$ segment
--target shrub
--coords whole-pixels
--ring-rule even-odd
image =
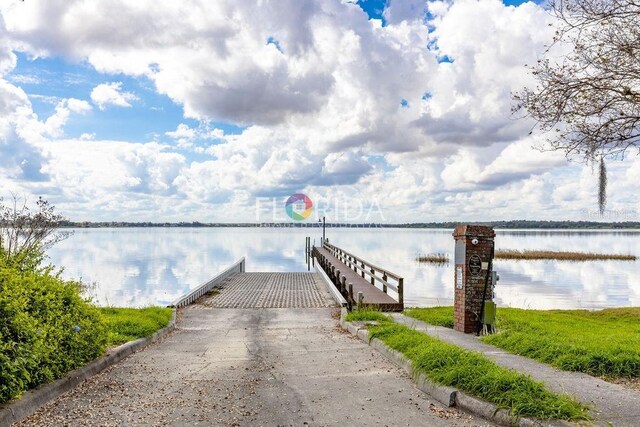
[[[79,282],[63,280],[50,269],[32,269],[18,268],[0,257],[0,403],[19,397],[26,390],[61,377],[69,371],[80,367],[104,353],[107,340],[107,332],[98,310],[81,297]]]

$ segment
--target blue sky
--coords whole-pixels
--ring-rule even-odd
[[[102,83],[121,82],[123,91],[134,93],[138,99],[132,102],[131,108],[108,107],[104,110],[96,109],[85,115],[72,116],[67,123],[65,129],[65,137],[78,138],[83,134],[95,134],[95,138],[109,140],[122,140],[131,142],[166,141],[165,132],[174,131],[181,122],[196,128],[200,122],[193,119],[185,118],[182,106],[174,102],[167,96],[157,92],[152,81],[145,77],[129,76],[121,73],[115,74],[104,74],[97,72],[89,63],[76,63],[70,62],[61,57],[34,58],[17,51],[17,67],[6,76],[9,81],[19,84],[29,96],[34,111],[41,119],[52,115],[58,101],[65,98],[89,99],[92,89]],[[210,122],[211,126],[222,129],[227,134],[236,134],[241,132],[243,128],[225,122]]]
[[[147,78],[130,76],[122,73],[112,74],[103,74],[98,72],[87,62],[71,62],[60,56],[44,57],[32,57],[22,52],[16,52],[18,60],[15,69],[7,75],[7,79],[20,85],[29,96],[35,113],[42,118],[47,117],[53,113],[58,100],[65,98],[87,99],[93,88],[101,83],[122,82],[123,90],[134,93],[139,99],[132,103],[132,108],[108,108],[103,111],[94,109],[90,114],[71,117],[65,128],[65,137],[76,138],[84,134],[94,134],[97,139],[125,140],[132,142],[146,142],[152,140],[165,140],[165,132],[173,131],[181,122],[193,127],[200,125],[198,121],[184,117],[184,112],[181,105],[172,101],[168,96],[158,93],[153,82]],[[356,3],[365,11],[370,19],[379,19],[386,23],[382,14],[389,0],[360,0]],[[213,121],[209,125],[223,130],[227,134],[240,134],[245,127],[219,121]],[[529,0],[503,0],[504,4],[517,6]],[[275,45],[282,51],[279,41],[270,35],[266,43]],[[438,58],[442,62],[453,62],[447,55]],[[407,100],[401,99],[402,106],[407,108]]]

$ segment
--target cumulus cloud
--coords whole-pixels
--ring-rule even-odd
[[[535,62],[553,36],[553,28],[549,27],[552,18],[540,7],[532,3],[526,3],[516,8],[506,7],[498,0],[463,0],[447,4],[439,3],[429,4],[437,14],[431,23],[433,30],[429,34],[431,50],[442,60],[429,82],[429,96],[424,102],[425,114],[415,121],[427,133],[438,141],[472,145],[490,145],[497,142],[508,142],[517,140],[528,133],[530,123],[525,120],[517,120],[511,116],[511,92],[518,90],[531,81],[531,77],[524,69],[525,64]]]
[[[63,99],[57,103],[54,114],[48,117],[44,123],[45,133],[53,137],[58,137],[63,135],[63,128],[69,118],[71,113],[85,114],[92,110],[91,105],[86,101],[73,98]]]
[[[98,73],[144,79],[182,108],[186,119],[196,119],[198,124],[174,123],[157,131],[164,144],[106,141],[89,131],[76,140],[65,137],[64,128],[72,114],[89,114],[92,105],[74,98],[55,99],[55,110],[48,118],[36,117],[21,84],[29,82],[20,77],[0,82],[1,183],[27,186],[27,176],[59,194],[66,208],[78,215],[143,219],[146,205],[150,217],[180,220],[186,211],[208,221],[224,217],[222,206],[229,212],[251,212],[256,197],[281,197],[304,190],[320,201],[341,198],[380,199],[389,221],[461,219],[530,217],[532,211],[561,218],[567,213],[556,206],[574,213],[588,205],[594,196],[592,171],[577,165],[566,166],[559,153],[541,153],[530,148],[541,141],[528,135],[532,123],[511,117],[511,92],[530,82],[523,64],[535,61],[553,35],[547,12],[533,2],[510,8],[498,0],[414,1],[390,0],[383,14],[387,25],[369,19],[356,3],[348,1],[301,2],[296,0],[263,1],[175,2],[93,2],[54,0],[43,2],[8,2],[0,5],[0,76],[16,67],[15,50],[36,57],[53,57],[90,64]],[[100,111],[112,106],[140,109],[136,94],[126,91],[121,81],[106,81],[91,90],[90,100]],[[637,162],[612,166],[620,184],[637,181]],[[612,205],[638,207],[637,197],[628,195],[627,200],[612,195]],[[235,124],[244,129],[239,134],[224,134],[216,122]],[[6,178],[21,175],[25,181]]]
[[[104,110],[111,105],[121,107],[131,107],[130,101],[134,101],[138,99],[136,95],[130,92],[122,92],[122,82],[112,82],[110,83],[104,83],[97,86],[93,89],[90,96],[92,101],[100,110]]]
[[[193,148],[193,150],[200,153],[204,152],[206,148],[200,145],[194,144],[199,140],[205,140],[209,141],[214,140],[220,140],[224,139],[224,131],[215,127],[211,128],[207,123],[203,123],[197,128],[192,128],[181,122],[177,127],[175,131],[171,131],[165,132],[165,135],[175,140],[179,148],[189,149]]]

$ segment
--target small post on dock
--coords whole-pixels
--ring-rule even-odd
[[[384,282],[387,282],[388,276],[387,278],[386,272],[383,272],[383,274],[382,278]],[[387,293],[387,287],[385,283],[383,283],[383,292],[386,293]]]
[[[308,268],[308,272],[310,269],[311,247],[310,242],[310,238],[308,235],[305,239],[305,255],[306,263]]]

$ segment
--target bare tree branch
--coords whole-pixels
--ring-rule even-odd
[[[556,19],[556,32],[553,43],[547,50],[544,58],[529,67],[538,84],[536,88],[525,88],[520,92],[514,94],[514,112],[522,112],[537,121],[537,128],[552,135],[541,149],[564,151],[569,159],[593,164],[600,163],[600,180],[599,205],[603,211],[607,196],[601,192],[606,186],[606,174],[605,159],[623,159],[628,149],[640,149],[640,0],[550,0],[551,12]],[[551,49],[558,44],[569,45],[572,49],[563,59],[551,62]]]
[[[28,207],[26,199],[21,202],[17,196],[13,195],[11,204],[7,206],[1,203],[2,199],[0,197],[0,255],[7,261],[22,264],[27,264],[32,267],[37,267],[44,257],[44,250],[58,242],[67,238],[71,234],[68,232],[58,232],[59,225],[65,218],[55,212],[55,207],[50,205],[46,200],[39,198],[33,211]]]

